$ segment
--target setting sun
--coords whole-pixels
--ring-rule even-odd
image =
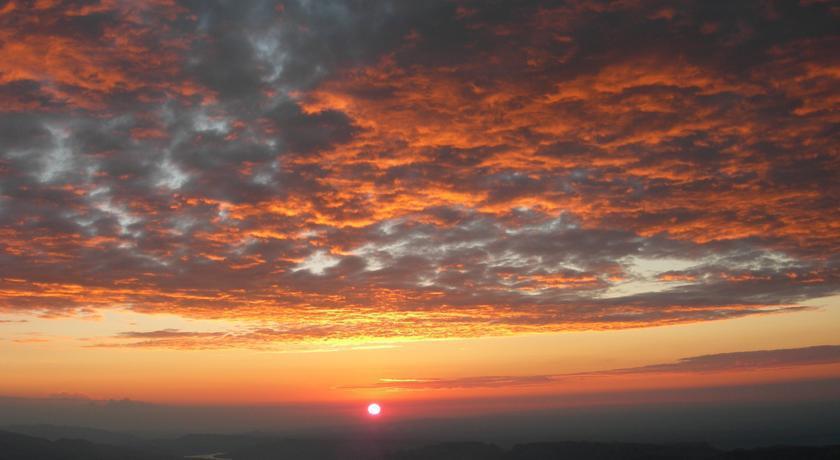
[[[373,404],[368,405],[367,410],[368,414],[372,416],[378,416],[381,412],[381,407],[380,405],[376,403],[371,403]]]

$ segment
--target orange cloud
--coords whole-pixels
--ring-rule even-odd
[[[201,90],[191,81],[174,82],[182,77],[179,70],[179,53],[188,47],[189,41],[178,37],[166,38],[153,35],[167,28],[166,22],[173,20],[185,11],[170,1],[152,2],[136,7],[120,2],[104,1],[82,6],[65,5],[61,2],[39,2],[31,9],[27,7],[17,8],[14,2],[7,4],[0,18],[0,59],[7,63],[0,75],[0,85],[32,84],[33,93],[26,98],[12,95],[10,108],[17,106],[16,110],[57,109],[64,107],[97,110],[109,108],[108,98],[121,94],[132,94],[136,97],[161,99],[165,96],[193,96]]]
[[[838,65],[831,9],[821,4],[791,6],[799,16],[769,18],[745,4],[722,13],[696,1],[666,9],[643,2],[573,2],[553,8],[528,5],[449,5],[435,13],[413,3],[380,12],[405,31],[378,25],[361,36],[349,24],[367,24],[369,11],[352,11],[338,18],[333,11],[253,5],[148,3],[101,1],[82,6],[60,2],[7,3],[0,12],[0,94],[0,310],[56,316],[113,308],[242,322],[242,329],[197,335],[187,331],[103,338],[99,346],[248,347],[296,341],[461,337],[547,331],[642,327],[799,310],[805,300],[838,293],[836,176],[840,160],[835,139]],[[674,259],[690,268],[657,267],[648,261]]]

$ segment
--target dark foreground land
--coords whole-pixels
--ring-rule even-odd
[[[285,439],[268,436],[246,435],[190,435],[164,440],[145,440],[131,436],[92,430],[77,429],[70,431],[42,428],[28,428],[45,437],[40,437],[0,430],[0,460],[182,460],[189,457],[222,460],[368,460],[547,460],[552,459],[575,460],[655,460],[676,459],[699,460],[737,460],[770,459],[779,460],[840,459],[840,445],[816,447],[798,446],[780,446],[750,449],[720,450],[705,444],[645,444],[623,443],[559,442],[518,444],[507,450],[492,444],[473,442],[453,442],[425,445],[403,441],[369,440],[321,440]],[[89,439],[65,439],[61,434],[74,435]]]

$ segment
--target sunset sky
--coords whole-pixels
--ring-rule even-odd
[[[369,401],[383,404],[382,420],[475,415],[556,407],[745,401],[840,401],[840,4],[828,1],[418,1],[242,1],[0,0],[0,400],[11,401],[137,402],[155,407],[257,405],[304,407],[328,417],[362,415]]]

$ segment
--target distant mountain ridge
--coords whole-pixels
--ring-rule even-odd
[[[134,446],[142,444],[143,440],[132,434],[85,427],[44,424],[36,424],[34,425],[10,425],[0,427],[0,430],[27,435],[34,437],[55,441],[61,439],[79,439],[89,441],[94,443],[109,444],[119,446]]]
[[[78,439],[62,439],[53,441],[17,433],[6,432],[0,431],[0,460],[176,460],[176,457],[136,450],[126,447],[94,443]]]
[[[444,443],[395,453],[388,456],[386,460],[766,460],[840,460],[840,446],[810,447],[775,447],[728,451],[719,450],[703,443],[655,444],[574,442],[546,442],[538,443],[519,444],[506,451],[492,444],[478,443]],[[232,457],[236,460],[258,460],[255,458],[251,459]]]
[[[239,460],[534,460],[818,460],[840,460],[840,445],[818,447],[786,446],[730,450],[722,450],[702,443],[651,444],[629,443],[573,442],[550,442],[518,444],[507,450],[493,444],[480,442],[450,442],[422,445],[414,442],[373,438],[343,439],[289,439],[266,435],[191,434],[172,439],[154,440],[94,429],[45,425],[17,426],[21,430],[59,438],[51,439],[0,430],[0,460],[182,460],[188,456],[223,453],[216,458]],[[129,443],[124,445],[93,442],[89,440],[60,438],[73,435]]]

